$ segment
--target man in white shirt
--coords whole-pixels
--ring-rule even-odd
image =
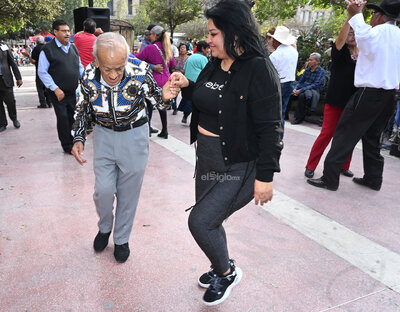
[[[293,82],[294,84],[298,57],[298,53],[294,45],[296,41],[296,38],[290,34],[290,30],[284,26],[278,26],[273,34],[267,33],[267,36],[272,37],[272,47],[276,50],[270,55],[270,59],[278,72],[280,78],[282,98],[282,121],[284,126],[285,114],[288,102],[293,91]]]
[[[393,114],[395,105],[395,90],[398,86],[400,81],[400,29],[396,26],[395,21],[400,19],[400,0],[385,0],[379,5],[371,4],[366,6],[374,10],[369,26],[365,24],[362,12],[366,5],[366,1],[350,0],[348,4],[349,23],[354,30],[359,53],[355,71],[355,86],[359,89],[350,99],[342,115],[334,135],[331,148],[325,160],[323,176],[318,179],[307,179],[308,183],[314,186],[334,190],[338,189],[340,170],[342,165],[350,155],[357,142],[362,139],[363,150],[364,172],[363,178],[353,178],[353,182],[377,191],[381,189],[384,160],[380,153],[380,137],[388,121]]]

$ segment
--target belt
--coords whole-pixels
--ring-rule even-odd
[[[104,125],[100,124],[101,126],[112,130],[118,132],[120,132],[132,129],[138,127],[139,127],[147,123],[148,121],[147,117],[143,118],[142,118],[137,121],[124,126],[110,125]]]

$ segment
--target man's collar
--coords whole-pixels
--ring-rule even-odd
[[[63,46],[61,42],[55,37],[54,36],[55,43],[56,41],[57,46],[61,48]],[[68,48],[69,48],[71,44],[69,41],[66,46]]]

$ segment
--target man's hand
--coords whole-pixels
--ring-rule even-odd
[[[98,27],[100,28],[96,28],[94,34],[95,35],[97,36],[102,34],[105,32],[101,29],[103,28]]]
[[[71,153],[76,159],[80,165],[82,165],[88,161],[82,157],[84,154],[84,146],[82,142],[76,142],[73,146],[71,152]]]
[[[22,86],[23,82],[22,80],[17,80],[17,82],[16,83],[18,88]]]
[[[294,89],[292,94],[295,96],[296,96],[300,95],[301,91],[299,90]]]
[[[180,91],[180,87],[175,84],[175,86],[172,82],[170,77],[168,81],[165,84],[162,89],[162,98],[163,102],[167,102],[169,100],[176,97],[179,93]]]
[[[255,180],[254,187],[254,196],[255,204],[258,205],[258,204],[262,205],[272,200],[273,194],[273,182],[264,182],[257,180]]]
[[[357,14],[362,12],[367,2],[366,1],[358,0],[349,0],[351,1],[346,0],[348,14],[350,18]]]
[[[153,71],[154,71],[161,74],[161,72],[162,74],[164,69],[162,64],[156,64],[158,65],[154,65]]]
[[[59,102],[64,99],[65,95],[63,91],[59,88],[57,88],[54,92],[57,97],[57,99]]]
[[[171,74],[170,79],[172,84],[177,86],[181,88],[183,88],[189,86],[189,80],[180,72],[175,72]]]

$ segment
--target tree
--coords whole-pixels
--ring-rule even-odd
[[[59,0],[38,0],[34,1],[18,0],[1,0],[0,5],[0,33],[5,33],[10,31],[14,31],[22,29],[27,22],[36,20],[41,18],[48,19],[53,19],[60,11],[61,5]]]
[[[136,10],[136,14],[133,19],[128,20],[133,26],[136,34],[138,35],[143,34],[146,29],[150,23],[150,19],[147,13],[145,6],[141,5],[137,5],[139,6],[135,6]]]
[[[168,25],[171,33],[171,37],[173,37],[174,29],[179,25],[192,20],[198,16],[202,9],[202,0],[147,0],[145,3],[148,13],[151,19],[155,21],[164,23]]]
[[[177,31],[185,33],[187,38],[196,38],[201,40],[202,39],[206,37],[207,33],[207,21],[203,16],[192,21],[183,24],[178,26]]]
[[[325,9],[331,8],[335,11],[345,11],[347,4],[342,0],[283,0],[279,1],[273,0],[257,0],[255,6],[253,10],[255,16],[257,20],[261,23],[271,18],[278,18],[282,20],[294,17],[298,9],[296,8],[304,6],[308,4],[316,8]],[[371,2],[380,2],[375,0]]]

